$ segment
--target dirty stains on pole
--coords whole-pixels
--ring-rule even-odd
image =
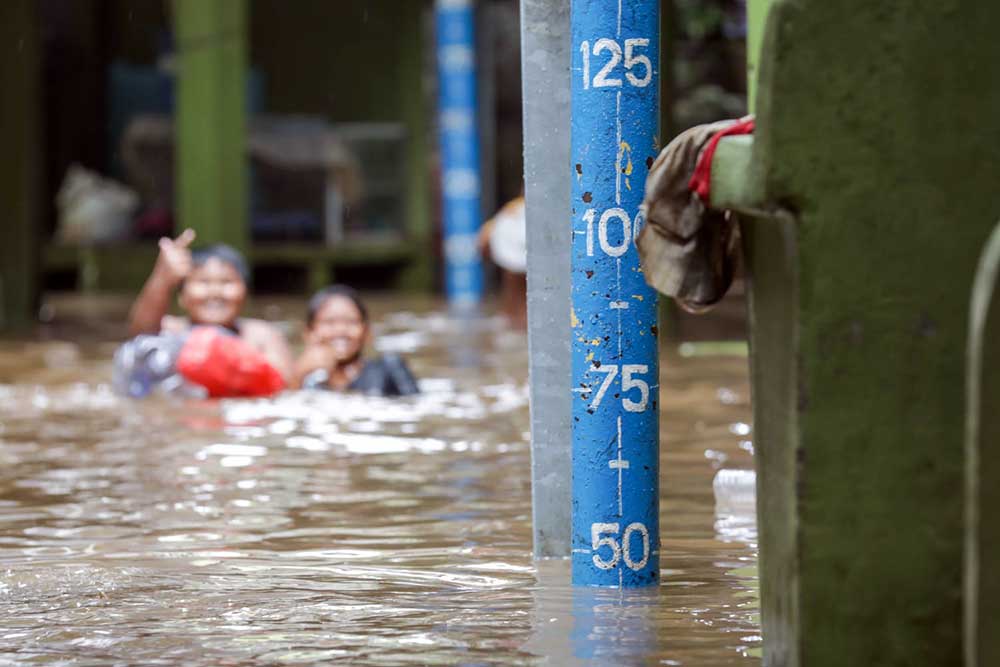
[[[474,0],[436,0],[436,26],[439,98],[439,131],[441,143],[445,270],[445,284],[448,301],[453,308],[468,309],[478,304],[482,293],[482,271],[476,244],[478,228],[481,221],[479,149],[477,114],[474,27]]]
[[[634,240],[643,223],[640,207],[649,166],[657,153],[659,106],[659,0],[573,0],[571,7],[572,65],[571,165],[572,268],[571,272],[573,496],[572,576],[574,584],[627,587],[657,584],[659,575],[658,470],[658,377],[656,293],[643,281]]]

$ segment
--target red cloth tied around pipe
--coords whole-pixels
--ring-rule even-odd
[[[285,389],[285,383],[281,375],[260,352],[241,339],[214,327],[197,327],[192,330],[180,352],[176,365],[178,372],[188,380],[205,388],[212,398],[232,397],[253,397],[268,396]]]
[[[693,175],[688,184],[688,188],[699,196],[704,203],[708,204],[710,200],[711,174],[712,161],[719,142],[725,136],[752,134],[755,127],[755,120],[752,116],[740,120],[734,124],[714,134],[701,153]]]

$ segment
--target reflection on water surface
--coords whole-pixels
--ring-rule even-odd
[[[110,344],[0,342],[0,664],[306,664],[339,659],[351,665],[430,664],[569,664],[757,665],[760,643],[757,615],[755,531],[743,524],[738,532],[714,525],[712,477],[718,467],[750,468],[746,360],[737,356],[667,356],[663,365],[663,577],[659,589],[628,592],[570,588],[567,561],[531,561],[526,342],[489,319],[467,325],[464,334],[440,312],[423,310],[382,316],[378,328],[380,346],[405,353],[424,382],[423,396],[398,400],[292,392],[272,401],[189,402],[120,400],[108,391]]]

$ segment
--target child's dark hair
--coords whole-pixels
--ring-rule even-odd
[[[335,284],[322,289],[313,294],[308,303],[307,310],[307,326],[312,326],[319,311],[328,300],[335,297],[343,297],[349,299],[355,306],[361,315],[364,324],[368,324],[369,320],[367,309],[363,303],[358,292],[354,289],[348,286],[340,284]]]
[[[218,243],[191,251],[192,266],[200,267],[212,259],[217,259],[233,267],[240,275],[248,286],[250,282],[250,272],[246,261],[241,253],[229,245]]]

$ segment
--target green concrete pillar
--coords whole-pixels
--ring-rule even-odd
[[[406,164],[405,233],[418,252],[399,275],[396,287],[408,291],[427,292],[433,287],[435,256],[432,248],[433,242],[429,172],[428,115],[429,98],[424,90],[423,77],[423,60],[419,55],[425,52],[424,11],[430,11],[431,5],[426,2],[406,2],[394,6],[394,11],[403,14],[398,17],[400,48],[397,64],[403,122],[407,129]]]
[[[1000,44],[994,33],[1000,19],[1000,3],[969,3],[776,0],[768,17],[759,70],[756,137],[723,140],[714,164],[712,205],[741,211],[749,287],[752,380],[758,476],[762,618],[767,666],[881,665],[936,666],[962,664],[964,619],[976,608],[980,625],[996,622],[998,596],[993,568],[980,567],[978,608],[963,593],[966,543],[966,361],[969,298],[980,253],[1000,215]],[[1000,469],[982,448],[977,470],[981,507],[996,507]],[[995,519],[982,512],[977,547],[996,563]],[[983,377],[997,378],[995,351],[983,351]],[[980,666],[998,662],[981,643],[997,634],[979,632]],[[997,389],[984,380],[981,396],[996,415]],[[980,442],[996,442],[995,425],[980,422]]]
[[[1000,522],[993,517],[1000,504],[1000,434],[1000,413],[996,410],[1000,402],[1000,223],[998,223],[983,252],[972,293],[969,324],[970,328],[967,381],[966,480],[966,534],[965,667],[983,667],[1000,664],[1000,638],[994,630],[1000,615],[1000,571],[996,567],[1000,560]]]
[[[178,76],[176,118],[176,155],[177,211],[179,227],[191,227],[197,231],[199,243],[224,242],[244,250],[249,242],[248,219],[248,172],[246,152],[246,26],[247,0],[174,0],[174,23],[177,40]]]
[[[42,150],[40,143],[40,56],[36,4],[33,0],[11,0],[0,3],[0,127],[0,143],[3,147],[3,158],[0,162],[0,199],[3,217],[0,221],[0,332],[27,328],[35,320],[39,288],[38,233],[39,225],[37,200]]]
[[[746,10],[747,28],[746,52],[747,58],[747,74],[748,108],[752,114],[756,108],[756,97],[757,81],[760,58],[761,46],[766,18],[774,0],[747,0]]]

